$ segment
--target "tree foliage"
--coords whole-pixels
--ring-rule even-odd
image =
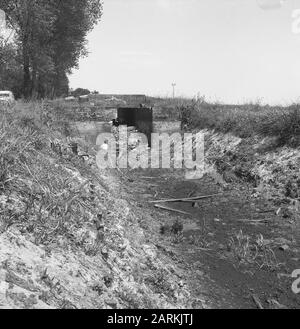
[[[90,95],[92,93],[87,89],[82,88],[78,88],[71,93],[73,95],[71,96],[77,97],[86,95]]]
[[[11,44],[7,44],[3,38],[0,38],[0,90],[12,90],[16,96],[20,96],[20,92],[22,87],[22,81],[20,81],[20,77],[22,74],[22,69],[18,52],[17,48]]]
[[[0,42],[0,60],[5,61],[5,67],[10,69],[3,76],[1,83],[6,85],[12,89],[11,85],[14,74],[19,74],[19,80],[22,84],[21,91],[25,98],[36,97],[54,97],[68,94],[68,74],[78,66],[79,59],[87,54],[86,43],[87,34],[101,18],[102,10],[101,0],[0,0],[0,8],[6,13],[8,25],[14,32],[13,45]],[[12,69],[16,71],[12,75],[8,72]],[[13,57],[7,56],[8,52],[12,53]],[[16,62],[12,65],[12,57]]]

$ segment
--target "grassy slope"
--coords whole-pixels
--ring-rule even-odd
[[[258,104],[232,105],[224,105],[216,103],[209,103],[202,99],[196,100],[180,98],[176,99],[153,99],[153,102],[159,107],[168,109],[173,107],[173,114],[168,110],[168,117],[181,117],[183,124],[189,129],[209,129],[224,133],[232,133],[238,137],[245,138],[259,135],[263,137],[275,137],[278,146],[286,145],[296,147],[300,146],[300,105],[296,104],[286,107],[278,107],[262,106]]]
[[[206,132],[207,159],[229,184],[238,179],[247,182],[253,189],[253,195],[262,195],[274,201],[276,206],[286,207],[295,209],[299,216],[300,178],[299,174],[300,154],[299,150],[300,144],[300,106],[296,104],[285,108],[279,107],[262,106],[257,104],[234,106],[215,104],[210,104],[202,100],[197,101],[185,100],[175,100],[177,111],[181,113],[182,122],[187,130],[202,130]]]
[[[188,307],[190,302],[188,292],[177,284],[179,280],[176,269],[166,256],[161,260],[156,249],[140,227],[136,212],[125,200],[120,199],[120,190],[111,173],[99,171],[95,164],[93,155],[86,161],[72,152],[70,145],[79,142],[79,154],[84,148],[77,139],[69,137],[70,131],[63,107],[59,104],[32,104],[19,104],[14,108],[1,108],[0,117],[0,253],[0,307],[27,308],[99,308]]]

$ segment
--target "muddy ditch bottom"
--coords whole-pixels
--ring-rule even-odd
[[[212,177],[207,175],[199,181],[185,180],[182,172],[147,169],[119,172],[120,195],[128,200],[139,211],[140,223],[151,240],[162,254],[168,254],[182,270],[184,283],[188,286],[193,297],[200,302],[194,304],[194,308],[300,308],[300,296],[293,293],[291,288],[294,280],[291,275],[294,270],[300,268],[299,255],[299,245],[295,238],[295,222],[277,216],[273,205],[263,199],[252,198],[249,188],[245,185],[237,185],[225,188],[217,184]],[[179,198],[190,196],[217,194],[221,195],[202,200],[195,204],[179,202],[165,205],[191,214],[185,215],[156,208],[149,201],[162,199]]]

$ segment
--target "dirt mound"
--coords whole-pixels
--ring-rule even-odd
[[[253,195],[257,197],[263,195],[268,199],[273,201],[278,206],[282,205],[291,209],[298,215],[299,214],[300,180],[299,165],[300,167],[300,150],[287,147],[273,147],[273,139],[269,138],[261,139],[260,136],[242,139],[229,134],[224,134],[212,132],[206,130],[205,133],[207,142],[206,147],[206,152],[207,168],[213,166],[222,177],[226,183],[244,182],[250,185],[253,189]]]
[[[190,306],[189,293],[185,288],[180,286],[176,267],[165,257],[161,258],[156,247],[146,238],[133,209],[125,200],[120,199],[118,187],[113,183],[116,173],[99,171],[94,162],[92,154],[82,157],[83,149],[77,144],[75,155],[69,141],[58,134],[55,139],[38,151],[31,148],[23,150],[23,158],[16,168],[14,182],[8,181],[1,191],[0,206],[1,215],[0,254],[0,308],[7,308],[185,308]],[[27,169],[22,173],[21,168]],[[34,160],[30,161],[34,153]]]

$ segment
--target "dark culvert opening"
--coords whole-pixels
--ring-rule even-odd
[[[137,108],[121,107],[119,108],[118,109],[118,120],[121,125],[134,126],[139,132],[144,134],[147,136],[148,142],[149,147],[151,147],[151,137],[153,130],[153,110],[150,108],[143,107]]]

